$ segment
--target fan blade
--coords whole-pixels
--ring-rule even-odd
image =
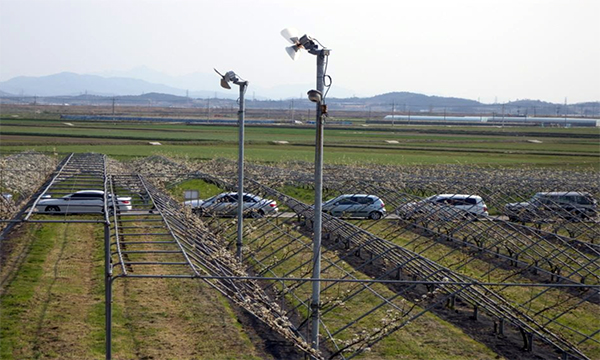
[[[300,53],[300,48],[296,45],[291,45],[293,46],[286,47],[286,51],[291,58],[292,60],[296,60]]]
[[[299,38],[297,29],[293,28],[286,28],[281,31],[281,35],[292,44],[297,44]]]
[[[223,78],[223,74],[222,74],[215,68],[213,68],[213,69],[217,74]]]
[[[227,81],[223,78],[221,80],[221,86],[226,89],[231,89],[231,87]]]

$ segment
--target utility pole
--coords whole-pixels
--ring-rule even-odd
[[[295,112],[294,105],[294,100],[292,97],[291,102],[291,123],[294,123],[294,110]]]
[[[565,97],[564,106],[564,126],[566,129],[567,125],[567,97]]]
[[[207,101],[207,121],[210,121],[210,98],[208,98]]]

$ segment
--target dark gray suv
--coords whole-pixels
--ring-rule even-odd
[[[542,192],[535,194],[528,202],[510,203],[505,205],[505,213],[511,221],[521,221],[525,222],[541,220],[548,220],[551,218],[561,218],[573,221],[595,219],[598,215],[598,210],[597,201],[587,192],[572,192]]]

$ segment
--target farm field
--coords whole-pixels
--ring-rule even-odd
[[[403,126],[391,128],[325,128],[325,161],[333,163],[422,164],[455,163],[501,166],[538,166],[599,168],[600,146],[600,132],[597,128],[576,129],[486,128]],[[0,122],[2,129],[2,151],[6,153],[33,149],[37,151],[62,153],[94,151],[122,159],[155,154],[184,155],[193,159],[208,160],[216,157],[235,158],[237,153],[237,128],[230,126],[86,122],[72,122],[70,126],[59,120],[16,120],[3,118]],[[248,160],[268,162],[301,161],[311,161],[314,156],[314,129],[306,128],[247,126],[246,131],[246,154]],[[152,140],[164,144],[156,148],[147,144]],[[288,141],[286,145],[273,144],[273,141]]]
[[[599,301],[600,217],[575,220],[558,212],[525,222],[506,220],[504,204],[526,201],[539,191],[580,191],[600,201],[600,132],[596,129],[575,129],[431,127],[406,125],[391,128],[333,127],[326,129],[324,183],[326,200],[341,194],[375,194],[383,199],[389,214],[436,193],[479,194],[486,200],[492,216],[483,218],[463,216],[448,217],[443,207],[411,218],[394,217],[377,220],[324,217],[323,258],[321,296],[321,358],[400,359],[535,359],[546,358],[593,359],[600,357]],[[279,215],[245,219],[243,262],[234,259],[237,220],[225,217],[196,215],[182,206],[184,190],[198,190],[202,199],[234,189],[237,151],[237,127],[203,125],[69,122],[57,119],[20,119],[4,117],[1,121],[1,191],[13,195],[13,201],[0,203],[2,219],[23,219],[40,189],[58,193],[92,186],[87,174],[114,196],[131,196],[134,212],[109,213],[112,290],[112,350],[114,359],[160,358],[199,359],[303,359],[308,353],[311,284],[305,280],[311,277],[314,128],[246,127],[246,191],[278,201]],[[55,215],[32,212],[29,221],[16,226],[3,222],[0,281],[2,359],[40,358],[95,359],[104,358],[105,263],[102,218],[94,215]],[[184,269],[217,278],[203,279],[178,278]],[[238,281],[227,278],[231,275],[270,278]],[[163,146],[149,146],[148,141],[160,141]],[[574,286],[550,288],[553,284]],[[272,141],[289,141],[277,146]]]

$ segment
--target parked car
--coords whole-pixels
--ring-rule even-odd
[[[36,206],[37,211],[43,213],[102,213],[104,209],[104,191],[100,190],[83,190],[58,198],[53,198],[47,194]],[[117,196],[117,206],[119,211],[128,211],[132,210],[131,197],[123,197]],[[109,193],[108,198],[108,206],[110,210],[113,206],[112,198]]]
[[[410,219],[422,216],[429,216],[436,215],[437,219],[448,220],[469,217],[487,216],[489,215],[487,206],[481,197],[477,195],[457,194],[438,194],[416,202],[412,202],[405,204],[397,209],[396,213],[403,219]]]
[[[598,205],[596,200],[588,192],[538,192],[529,201],[523,202],[506,204],[504,210],[510,221],[519,221],[526,222],[538,220],[546,220],[553,217],[562,218],[575,221],[580,220],[593,219],[598,216]]]
[[[323,203],[322,210],[331,215],[338,217],[363,217],[375,220],[379,220],[386,215],[385,203],[378,197],[374,195],[360,194],[344,194]]]
[[[217,195],[205,200],[193,200],[185,201],[183,205],[192,207],[192,211],[201,215],[211,214],[225,216],[232,216],[237,214],[238,196],[238,192],[230,192]],[[272,200],[262,198],[256,195],[248,193],[243,193],[243,206],[244,212],[253,217],[261,217],[265,215],[273,214],[278,212],[278,207],[276,202]]]

